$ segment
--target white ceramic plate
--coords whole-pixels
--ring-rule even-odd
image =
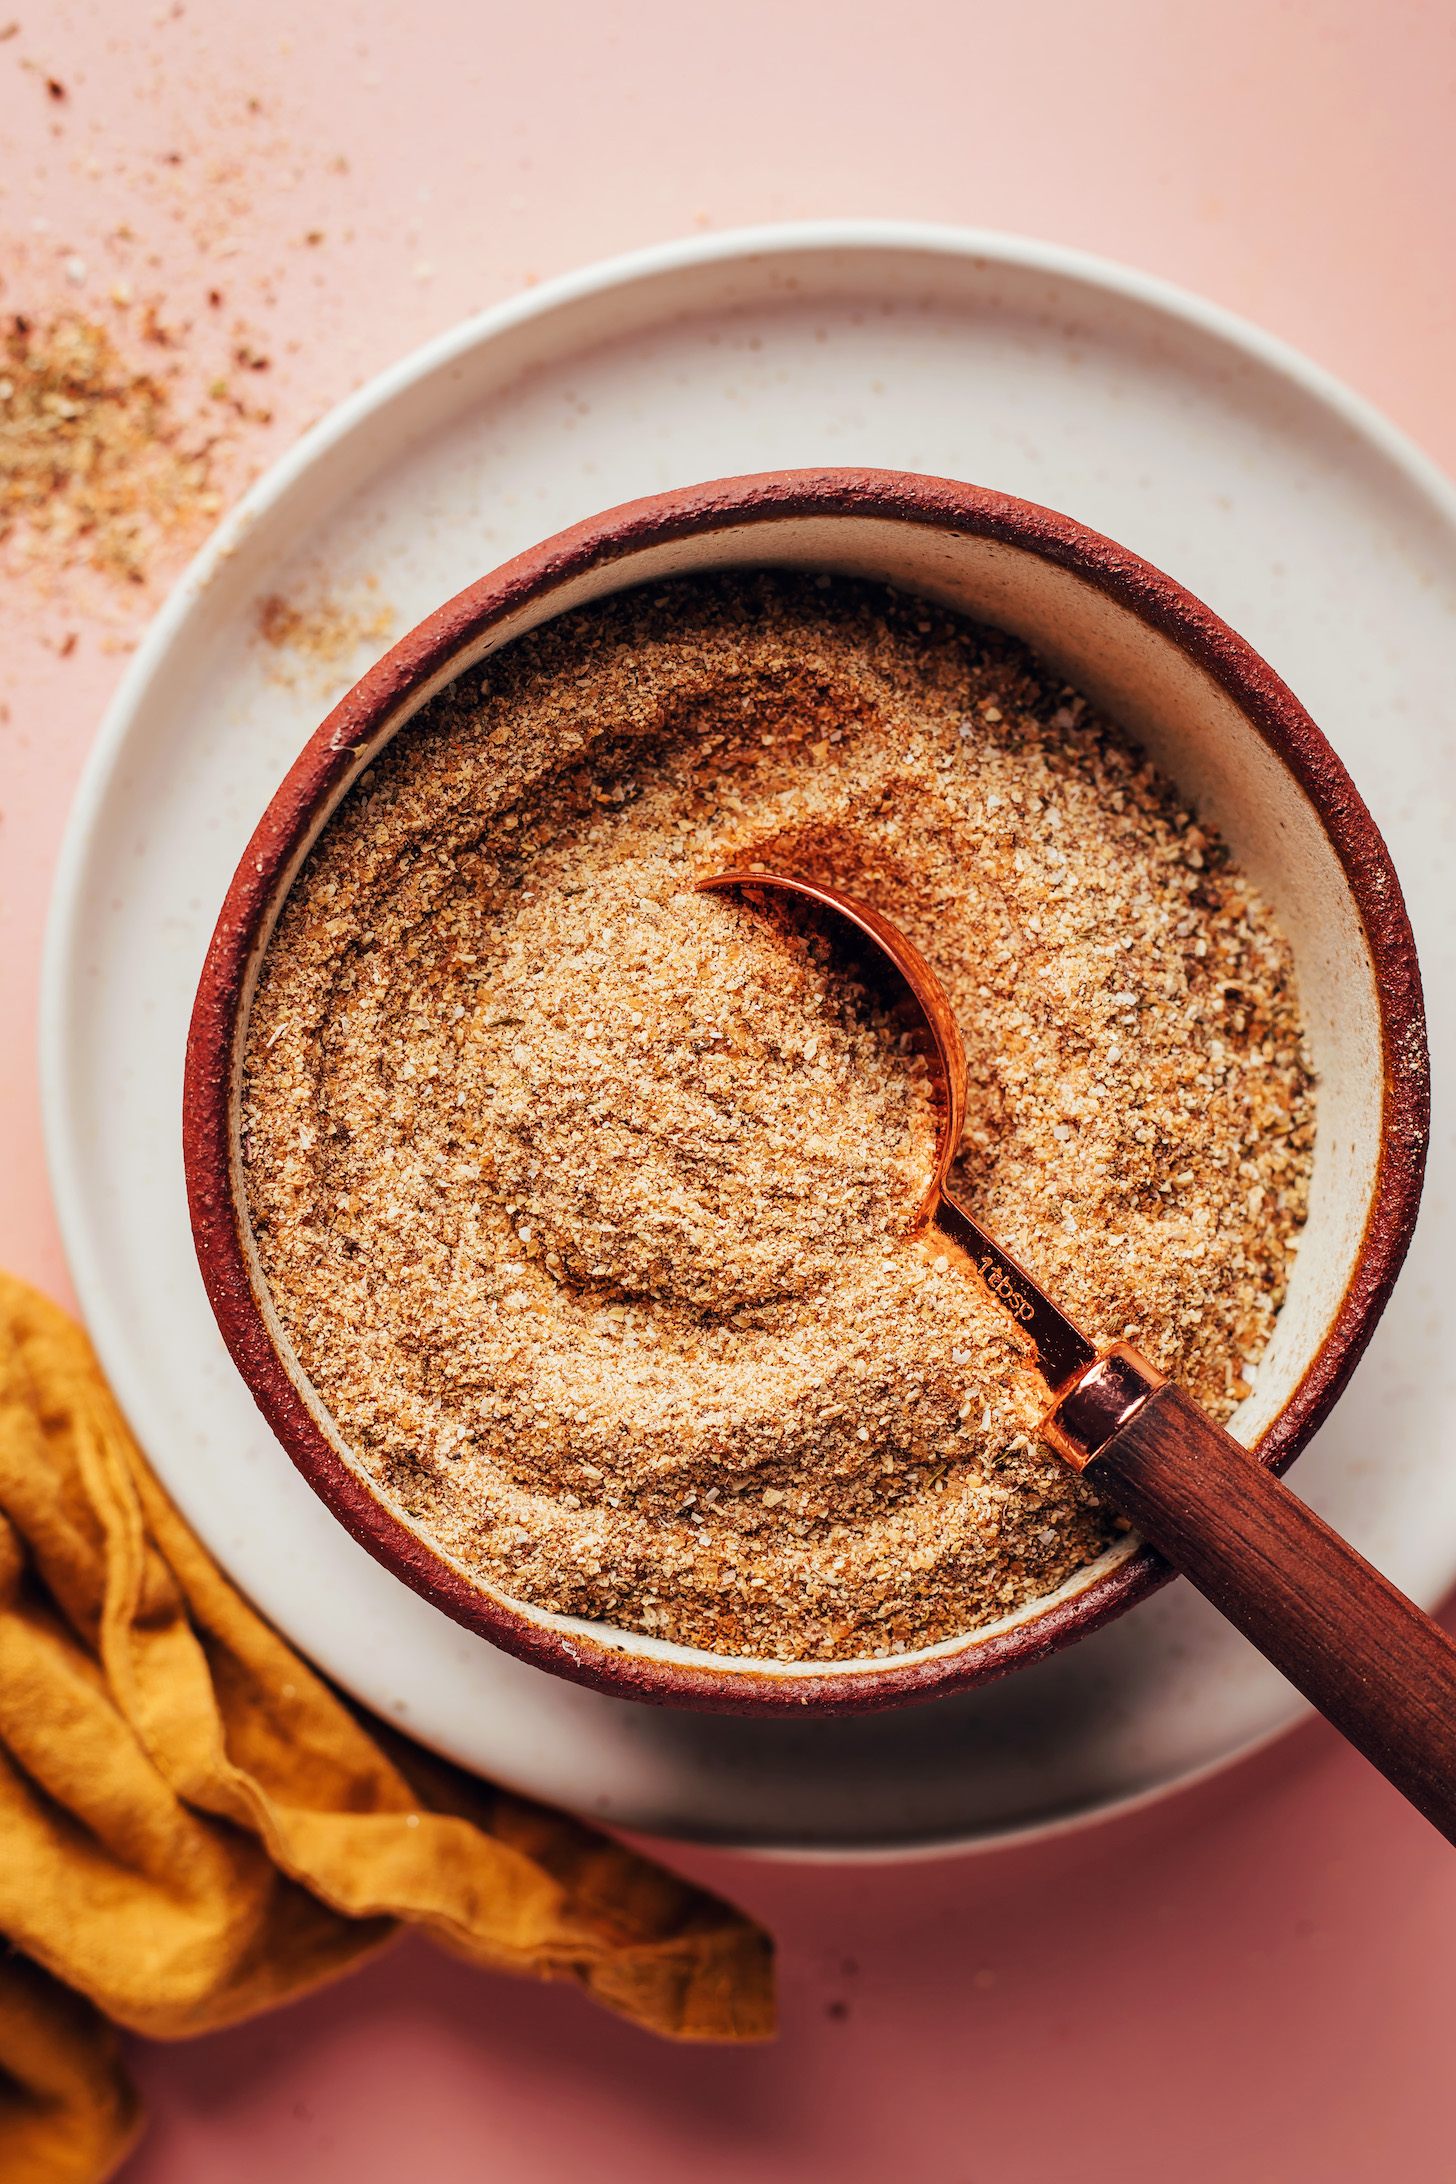
[[[1054,1660],[990,1688],[892,1715],[805,1724],[700,1716],[607,1699],[518,1664],[446,1620],[365,1556],[303,1485],[263,1423],[217,1336],[192,1253],[179,1148],[182,1056],[194,986],[227,879],[274,787],[328,705],[394,635],[511,554],[592,512],[654,490],[767,468],[866,463],[955,476],[1051,504],[1129,545],[1191,588],[1264,652],[1322,724],[1372,806],[1404,878],[1433,1006],[1439,1093],[1453,1030],[1452,798],[1456,798],[1456,494],[1389,426],[1325,376],[1252,329],[1178,292],[1077,254],[988,234],[882,223],[833,223],[694,240],[587,270],[477,319],[410,358],[336,411],[258,486],[191,570],[131,665],[84,779],[58,877],[46,972],[43,1067],[53,1183],[76,1286],[103,1362],[141,1442],[191,1523],[266,1614],[345,1688],[459,1762],[521,1790],[637,1829],[764,1850],[899,1856],[1087,1818],[1216,1766],[1299,1716],[1291,1689],[1182,1584]],[[1432,1605],[1456,1580],[1456,1455],[1451,1288],[1434,1264],[1456,1164],[1449,1119],[1439,1114],[1423,1226],[1402,1284],[1354,1386],[1293,1476],[1295,1486],[1415,1598]],[[293,646],[263,641],[258,607],[273,594],[311,618]]]

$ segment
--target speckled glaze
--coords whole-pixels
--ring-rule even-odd
[[[1232,630],[1171,579],[1111,541],[1046,508],[953,481],[884,471],[828,470],[733,479],[630,503],[562,533],[463,591],[397,644],[327,717],[277,791],[237,870],[210,946],[191,1018],[184,1095],[184,1152],[193,1235],[207,1292],[226,1344],[268,1422],[302,1474],[356,1541],[444,1613],[527,1662],[619,1696],[703,1710],[852,1712],[918,1701],[1007,1674],[1094,1630],[1167,1581],[1172,1571],[1146,1546],[1115,1550],[1043,1605],[921,1653],[858,1663],[779,1663],[727,1659],[548,1614],[494,1592],[436,1553],[392,1511],[353,1463],[282,1333],[257,1264],[240,1176],[239,1089],[252,991],[276,918],[304,858],[352,781],[431,696],[490,651],[551,617],[624,588],[696,570],[778,564],[881,577],[1022,635],[1126,726],[1219,828],[1286,924],[1311,1012],[1323,1095],[1309,1239],[1258,1391],[1233,1425],[1272,1469],[1285,1469],[1338,1398],[1387,1301],[1414,1228],[1429,1128],[1428,1069],[1419,973],[1400,888],[1380,834],[1336,755],[1282,681]]]

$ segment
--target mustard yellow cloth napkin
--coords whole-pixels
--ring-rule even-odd
[[[114,2024],[157,2038],[180,2038],[241,2019],[323,1983],[381,1945],[407,1920],[459,1955],[500,1970],[578,1981],[597,2001],[670,2038],[728,2041],[768,2038],[774,2029],[771,1942],[742,1914],[566,1817],[490,1789],[354,1713],[250,1608],[207,1556],[152,1477],[79,1328],[37,1292],[0,1273],[0,1934],[0,2175],[7,2184],[93,2184],[113,2171],[137,2133],[140,2112],[119,2060]]]

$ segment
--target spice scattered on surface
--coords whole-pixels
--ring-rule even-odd
[[[1314,1103],[1288,952],[1266,908],[1136,751],[1015,642],[913,598],[847,581],[756,574],[641,590],[552,623],[461,678],[404,730],[341,806],[293,890],[266,961],[252,1017],[244,1100],[246,1182],[262,1265],[290,1338],[361,1468],[414,1529],[481,1581],[539,1605],[738,1656],[841,1658],[900,1654],[998,1619],[1057,1589],[1114,1543],[1117,1528],[1090,1490],[1035,1442],[1046,1395],[1018,1333],[964,1265],[910,1232],[934,1137],[925,1073],[821,940],[691,884],[732,862],[804,871],[880,904],[932,961],[955,1004],[970,1056],[969,1116],[953,1187],[1097,1338],[1128,1336],[1223,1419],[1266,1344],[1307,1199]]]
[[[106,331],[78,316],[60,316],[43,327],[13,315],[0,347],[0,537],[23,564],[51,568],[86,562],[107,576],[142,584],[158,551],[212,524],[223,502],[213,480],[210,442],[189,435],[173,412],[166,385],[153,374],[129,367]]]
[[[379,642],[389,634],[394,621],[393,609],[378,602],[352,603],[329,594],[298,604],[273,593],[258,602],[257,629],[264,642],[276,652],[289,654],[319,669],[330,670],[349,660],[362,644]]]

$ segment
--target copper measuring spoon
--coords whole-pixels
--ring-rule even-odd
[[[1031,1341],[1052,1399],[1040,1436],[1212,1602],[1450,1841],[1456,1842],[1456,1643],[1245,1449],[1125,1342],[1102,1351],[945,1188],[965,1120],[966,1058],[955,1015],[935,973],[909,940],[877,910],[835,889],[786,873],[732,870],[697,882],[699,891],[787,897],[828,912],[858,933],[899,974],[928,1035],[943,1083],[942,1117],[931,1179],[916,1220],[954,1246]]]

